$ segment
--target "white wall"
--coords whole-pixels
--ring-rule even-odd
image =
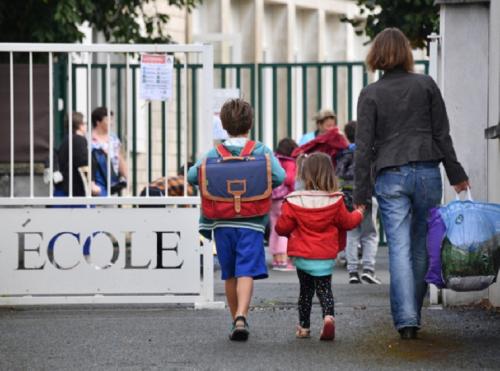
[[[490,6],[490,34],[489,77],[489,109],[488,126],[492,126],[500,124],[500,1],[491,1]],[[500,203],[500,139],[487,140],[488,154],[488,200],[491,202]],[[493,305],[500,307],[500,282],[498,282],[489,287],[489,299]]]
[[[319,33],[318,22],[318,14],[315,10],[303,8],[297,8],[296,15],[296,29],[299,31],[295,33],[295,46],[297,62],[314,62],[318,61],[319,48],[318,47],[318,37]]]
[[[229,33],[241,35],[242,45],[242,50],[241,63],[252,63],[255,59],[255,8],[254,1],[250,0],[233,0],[231,3],[230,19],[226,21],[229,22]]]
[[[441,33],[442,39],[443,77],[444,85],[441,87],[447,107],[451,128],[452,137],[458,158],[471,180],[473,191],[473,196],[478,200],[487,200],[487,191],[486,142],[484,138],[484,130],[487,126],[488,118],[488,69],[483,67],[488,66],[489,12],[486,6],[479,4],[469,4],[467,5],[446,5],[441,12]],[[446,187],[445,201],[454,200],[455,194],[451,187]]]
[[[500,2],[474,1],[464,2],[442,1],[440,22],[441,26],[442,53],[441,78],[439,79],[446,104],[451,126],[451,132],[458,158],[468,174],[472,185],[473,197],[478,201],[500,202],[500,147],[498,139],[488,140],[484,138],[484,131],[487,127],[498,124],[500,115]],[[500,306],[500,284],[496,283],[489,288],[480,292],[460,293],[444,290],[443,300],[445,304],[452,305],[469,303],[488,298],[495,306]],[[451,187],[445,186],[445,201],[451,201],[455,196]]]
[[[350,24],[340,21],[342,15],[337,13],[327,13],[325,17],[325,61],[337,61],[346,60],[347,56],[347,30]]]
[[[280,62],[287,61],[288,53],[288,39],[289,35],[286,31],[288,22],[288,13],[286,5],[266,4],[264,6],[264,31],[262,37],[263,42],[262,47],[265,54],[265,62]]]

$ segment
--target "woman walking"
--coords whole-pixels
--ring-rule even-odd
[[[372,174],[375,175],[375,191],[388,241],[390,265],[390,296],[393,321],[402,339],[415,339],[421,324],[421,308],[427,289],[424,278],[427,268],[426,236],[427,232],[426,220],[429,209],[439,204],[442,196],[442,188],[439,164],[443,163],[448,178],[458,194],[469,186],[467,175],[457,159],[449,132],[449,124],[444,103],[439,89],[431,77],[413,72],[413,59],[409,41],[399,29],[389,28],[381,32],[375,39],[366,60],[369,69],[384,71],[383,77],[362,90],[358,103],[358,125],[356,136],[354,204],[359,205],[369,204],[372,193]]]

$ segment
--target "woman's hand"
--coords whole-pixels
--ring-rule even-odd
[[[366,205],[356,205],[355,203],[354,207],[356,211],[357,210],[361,212],[363,215],[366,209]]]
[[[454,185],[453,184],[453,188],[455,189],[455,191],[457,194],[470,188],[469,180],[466,180]]]
[[[99,196],[101,192],[101,188],[94,182],[92,180],[91,187],[91,192],[92,196]]]

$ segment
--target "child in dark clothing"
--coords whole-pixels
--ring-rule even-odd
[[[346,248],[347,268],[349,275],[349,283],[356,284],[363,282],[373,284],[380,284],[381,282],[375,275],[375,260],[378,248],[378,235],[375,226],[374,215],[376,211],[372,205],[366,209],[363,222],[356,228],[347,232],[347,244]],[[352,198],[354,179],[354,173],[355,165],[354,161],[356,121],[351,121],[345,125],[344,131],[350,143],[348,148],[340,153],[337,159],[337,163],[336,174],[340,181],[342,191],[345,196],[347,206],[352,210]],[[361,245],[363,273],[360,278],[358,271],[359,266],[358,249]]]

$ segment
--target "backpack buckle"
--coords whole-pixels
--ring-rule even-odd
[[[235,212],[239,214],[241,211],[241,197],[245,192],[246,194],[246,179],[242,179],[240,180],[227,180],[227,192],[233,196],[234,198],[234,204]]]

